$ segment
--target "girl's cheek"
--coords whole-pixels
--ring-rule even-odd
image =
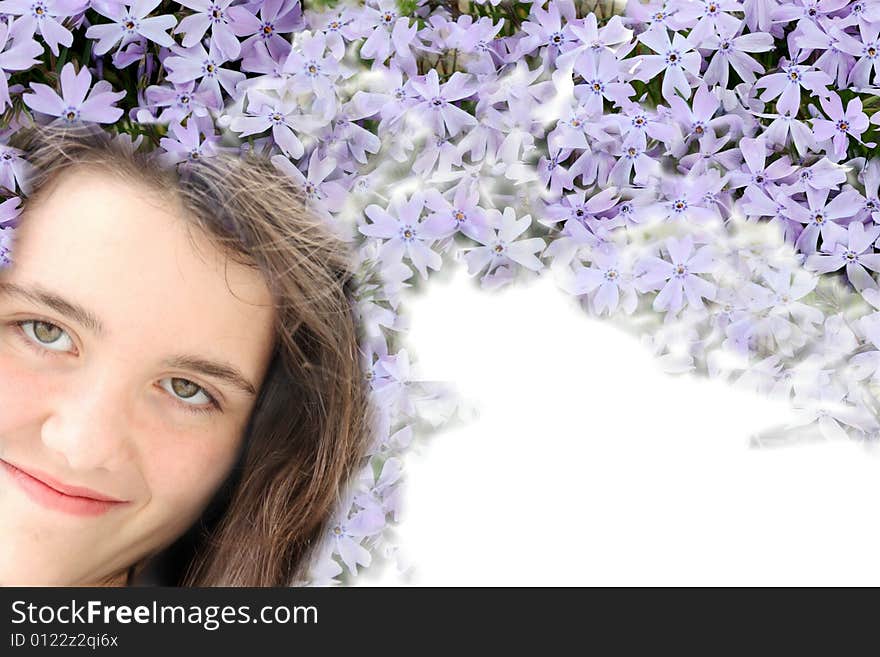
[[[0,414],[0,429],[13,417],[22,418],[38,410],[46,401],[52,389],[49,380],[46,375],[26,366],[19,355],[14,353],[10,354],[6,345],[0,342],[0,398],[4,410]]]
[[[219,416],[211,421],[184,416],[160,395],[149,394],[147,402],[139,404],[131,429],[131,438],[137,442],[137,452],[143,474],[155,494],[184,505],[198,505],[210,498],[229,473],[238,454],[240,428]]]

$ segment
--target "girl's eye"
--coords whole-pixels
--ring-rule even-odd
[[[74,343],[68,334],[61,328],[51,323],[38,320],[26,320],[17,323],[22,332],[27,336],[28,340],[32,345],[41,347],[51,351],[62,353],[70,350]],[[63,348],[56,348],[58,346]]]
[[[52,323],[40,320],[24,320],[13,323],[24,336],[24,343],[33,349],[40,355],[47,356],[50,352],[59,353],[69,352],[73,345],[73,341],[64,329]],[[203,388],[193,382],[183,378],[171,377],[161,380],[171,382],[170,386],[161,385],[177,402],[185,411],[193,413],[209,413],[222,410],[216,399]],[[199,404],[184,400],[197,399],[199,394],[203,395]],[[49,345],[58,345],[65,348],[58,348]]]
[[[193,382],[186,379],[175,377],[162,379],[162,382],[170,382],[169,386],[162,385],[161,387],[167,391],[178,400],[189,400],[194,398],[200,393],[203,397],[202,403],[198,404],[187,401],[183,401],[181,404],[187,411],[197,413],[208,413],[220,409],[219,403],[204,389]]]

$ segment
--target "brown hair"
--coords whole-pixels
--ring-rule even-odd
[[[361,370],[359,344],[363,335],[353,312],[354,268],[351,251],[325,220],[309,209],[302,188],[267,159],[252,152],[227,152],[187,162],[181,169],[154,161],[156,152],[136,149],[98,127],[53,125],[20,128],[9,140],[31,166],[28,194],[22,205],[24,212],[40,191],[71,166],[95,168],[175,198],[185,207],[184,217],[231,258],[262,273],[276,304],[276,346],[247,427],[237,465],[201,518],[172,548],[182,567],[171,566],[170,584],[183,586],[284,586],[302,583],[347,485],[367,453],[371,423],[368,386]]]

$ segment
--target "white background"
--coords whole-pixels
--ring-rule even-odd
[[[546,275],[532,283],[498,291],[482,291],[461,267],[444,281],[431,277],[426,291],[404,297],[411,326],[405,342],[421,378],[448,381],[478,410],[479,418],[425,436],[407,453],[403,514],[395,536],[411,569],[402,573],[392,564],[367,569],[354,583],[372,585],[879,585],[878,549],[880,545],[880,459],[855,442],[821,443],[761,449],[749,448],[750,435],[791,419],[788,407],[704,377],[667,375],[639,340],[587,314]]]

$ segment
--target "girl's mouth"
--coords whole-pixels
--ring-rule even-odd
[[[90,498],[84,489],[75,489],[64,486],[67,492],[62,492],[45,481],[5,461],[0,458],[0,468],[10,476],[32,500],[45,507],[54,510],[77,516],[97,516],[128,503],[124,501],[110,499],[103,496]],[[53,485],[62,486],[58,482],[51,481]]]

